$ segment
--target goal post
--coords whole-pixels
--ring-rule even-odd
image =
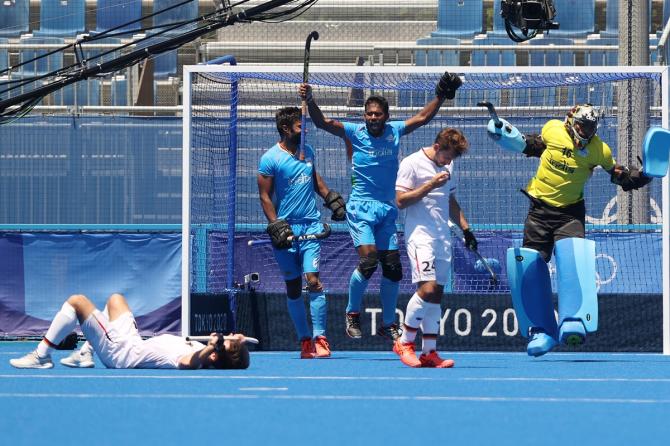
[[[486,137],[487,110],[476,105],[482,100],[494,103],[499,114],[525,133],[538,132],[548,119],[562,119],[573,104],[590,102],[603,113],[599,133],[622,164],[637,164],[636,156],[641,153],[640,126],[668,126],[668,67],[421,67],[399,66],[310,66],[310,79],[316,100],[326,116],[342,120],[362,122],[362,103],[369,94],[380,94],[389,100],[391,120],[404,120],[416,113],[434,94],[434,85],[445,70],[459,73],[464,81],[454,100],[446,101],[432,122],[401,140],[401,157],[431,144],[438,130],[448,125],[462,130],[470,142],[470,151],[458,163],[457,198],[480,240],[482,255],[502,260],[504,249],[519,244],[529,201],[519,191],[535,173],[538,160],[504,152]],[[269,248],[250,249],[247,240],[262,237],[266,223],[257,197],[256,176],[259,157],[279,139],[273,118],[277,108],[300,105],[297,88],[302,78],[302,66],[231,66],[201,65],[184,67],[183,153],[182,334],[193,334],[189,322],[191,293],[212,292],[230,296],[231,303],[248,273],[261,272],[260,290],[282,292],[284,285]],[[653,302],[655,310],[650,317],[664,354],[670,354],[670,262],[668,180],[654,181],[644,190],[623,196],[609,180],[609,176],[598,167],[586,185],[587,237],[596,240],[599,295],[633,296],[630,301]],[[315,128],[308,119],[306,139],[316,149],[316,167],[327,183],[347,197],[351,186],[351,169],[342,140]],[[475,260],[457,242],[453,249],[453,272],[446,292],[458,295],[509,294],[502,265],[500,286],[491,290],[486,275],[475,269]],[[355,265],[356,251],[340,249],[347,236],[346,224],[333,224],[333,236],[323,244],[322,280],[329,290],[339,291]],[[406,279],[401,284],[401,291],[412,287]],[[623,109],[630,102],[635,113]],[[402,219],[398,219],[399,230],[402,236]]]

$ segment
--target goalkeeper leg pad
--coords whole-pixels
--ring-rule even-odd
[[[579,238],[566,238],[556,242],[554,251],[556,262],[558,282],[559,310],[559,340],[563,343],[574,345],[580,344],[584,341],[586,333],[596,332],[598,323],[598,307],[596,281],[595,252],[595,241]]]
[[[527,248],[508,248],[507,253],[507,274],[513,303],[521,334],[525,337],[529,337],[531,328],[536,332],[544,333],[553,339],[557,339],[558,329],[553,309],[551,283],[547,265],[538,251]]]
[[[643,143],[643,171],[646,176],[659,178],[663,177],[667,174],[670,155],[670,131],[664,129],[660,127],[651,127],[646,134]]]
[[[499,120],[502,126],[498,127],[495,120],[491,119],[487,125],[487,131],[489,136],[493,139],[504,149],[508,151],[517,152],[521,153],[526,147],[526,141],[524,136],[519,130],[504,119]]]

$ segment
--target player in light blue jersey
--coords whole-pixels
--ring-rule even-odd
[[[353,338],[361,338],[360,317],[361,302],[369,280],[381,262],[382,270],[380,294],[382,306],[382,324],[376,334],[395,340],[400,337],[395,314],[400,281],[402,273],[395,223],[398,213],[395,201],[395,184],[398,168],[400,138],[428,123],[435,115],[445,99],[453,99],[462,82],[457,75],[445,72],[436,85],[436,97],[427,103],[421,111],[404,121],[389,121],[389,109],[387,100],[380,96],[370,96],[365,103],[363,123],[342,122],[325,117],[314,99],[310,85],[302,84],[299,88],[299,94],[307,103],[310,116],[317,127],[343,139],[353,150],[353,166],[352,191],[347,204],[347,219],[351,235],[359,257],[359,262],[350,279],[349,300],[346,312],[346,333]]]
[[[329,189],[315,168],[315,153],[311,146],[305,145],[305,160],[300,160],[297,154],[301,136],[301,111],[296,107],[285,107],[276,112],[276,123],[280,136],[280,141],[269,149],[261,158],[258,171],[258,185],[261,204],[265,215],[269,222],[267,229],[272,241],[275,257],[286,283],[288,309],[301,345],[301,358],[330,357],[331,351],[325,335],[326,327],[326,298],[319,276],[320,240],[310,240],[292,243],[288,236],[321,233],[324,229],[320,221],[320,213],[316,206],[315,192],[321,196],[332,213],[333,221],[344,221],[346,213],[344,201],[340,194]],[[302,277],[304,272],[309,293],[312,328],[310,332],[302,296]]]

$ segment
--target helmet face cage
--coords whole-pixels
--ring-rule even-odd
[[[585,104],[574,107],[568,114],[567,119],[567,123],[572,132],[582,145],[586,145],[597,132],[599,124],[599,115],[596,109],[590,104]]]

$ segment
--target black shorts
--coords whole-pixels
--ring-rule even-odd
[[[540,252],[545,261],[550,261],[555,241],[567,238],[585,238],[585,204],[583,200],[566,207],[560,208],[549,205],[538,199],[529,196],[531,201],[529,211],[524,226],[523,247],[534,249]]]

